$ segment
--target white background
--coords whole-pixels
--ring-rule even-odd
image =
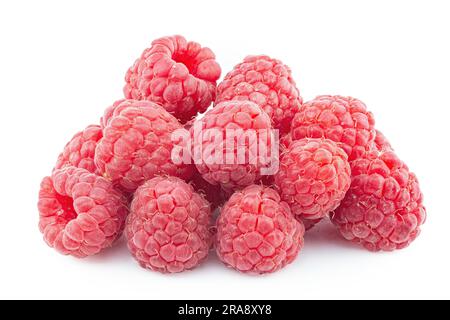
[[[160,299],[213,298],[257,299],[342,298],[450,298],[449,256],[450,200],[449,150],[450,108],[450,25],[448,1],[288,1],[105,1],[2,1],[0,5],[0,206],[0,298],[156,298]],[[155,37],[179,34],[213,49],[225,73],[248,54],[267,54],[282,60],[291,67],[303,97],[308,100],[320,94],[352,95],[364,101],[375,115],[378,127],[391,141],[399,155],[419,177],[426,201],[428,220],[420,237],[407,249],[392,253],[371,253],[344,242],[328,224],[321,225],[307,235],[305,248],[294,263],[278,273],[267,276],[246,276],[225,268],[212,253],[209,260],[196,270],[176,275],[163,275],[141,269],[128,253],[124,242],[98,256],[82,260],[62,256],[46,246],[37,228],[38,216],[36,205],[40,179],[50,173],[58,154],[73,134],[91,123],[97,123],[105,107],[121,97],[125,71]]]

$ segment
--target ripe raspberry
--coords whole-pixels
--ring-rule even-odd
[[[280,192],[281,198],[289,204],[294,215],[298,215],[305,219],[313,220],[322,218],[337,207],[347,191],[350,185],[350,167],[345,152],[332,141],[327,139],[301,139],[291,143],[288,149],[281,155],[279,172],[275,175],[275,184]]]
[[[392,151],[382,152],[372,151],[365,154],[360,158],[351,163],[352,171],[352,181],[349,191],[339,207],[331,215],[332,222],[337,225],[342,235],[347,239],[360,244],[369,250],[374,251],[382,250],[390,251],[408,246],[420,233],[420,226],[425,222],[426,212],[422,202],[423,197],[416,177],[408,168]]]
[[[302,105],[299,112],[295,116],[292,123],[291,133],[293,140],[298,140],[304,138],[327,138],[337,143],[346,152],[349,157],[349,161],[354,160],[366,150],[364,149],[373,142],[375,138],[374,119],[372,113],[368,112],[364,103],[356,99],[350,97],[334,96],[320,96],[315,99]]]
[[[224,190],[230,191],[250,185],[260,178],[260,170],[271,165],[266,163],[270,158],[270,150],[275,141],[271,127],[270,119],[262,109],[252,102],[248,101],[231,101],[221,103],[206,113],[204,117],[196,122],[191,130],[193,141],[193,158],[198,170],[206,181],[214,185],[220,184]]]
[[[288,133],[280,138],[280,150],[285,150],[289,147],[292,142],[292,137],[290,133]]]
[[[104,128],[104,136],[99,142],[96,150],[95,161],[100,174],[111,180],[125,191],[132,192],[142,183],[158,174],[168,174],[188,179],[192,172],[192,165],[175,165],[171,159],[171,153],[173,146],[170,135],[176,130],[182,128],[181,124],[171,115],[160,106],[149,101],[126,100],[116,106]]]
[[[217,93],[216,104],[224,101],[237,100],[249,100],[254,102],[260,106],[269,116],[272,119],[274,127],[284,133],[289,131],[293,117],[298,110],[302,102],[299,92],[292,77],[290,68],[284,65],[281,61],[273,59],[267,56],[248,56],[229,73],[225,77],[222,83],[220,83],[217,89]]]
[[[111,182],[84,169],[72,167],[66,167],[54,171],[52,177],[46,177],[42,180],[39,196],[38,208],[40,213],[39,228],[42,233],[47,244],[63,254],[75,256],[80,258],[96,254],[105,248],[110,246],[122,232],[128,209],[126,200],[119,192],[115,190]]]
[[[138,188],[131,206],[131,211],[126,226],[126,235],[130,251],[142,267],[165,273],[173,273],[191,269],[196,266],[207,257],[212,240],[209,230],[211,217],[211,212],[208,202],[200,195],[195,192],[192,186],[175,177],[155,177]]]
[[[303,246],[304,226],[293,218],[287,203],[281,201],[278,193],[273,189],[257,185],[253,185],[233,194],[222,210],[217,223],[217,253],[220,259],[227,265],[241,272],[266,273],[277,271],[294,260]]]
[[[96,169],[94,161],[95,149],[99,140],[102,138],[102,131],[100,126],[96,125],[91,125],[82,131],[75,134],[71,140],[65,145],[63,152],[59,156],[54,170],[68,166],[72,166],[85,169],[90,172],[95,173]]]
[[[179,35],[170,37],[163,37],[152,42],[152,46],[144,50],[141,56],[128,71],[125,78],[126,82],[124,92],[126,99],[147,100],[160,104],[182,122],[188,121],[199,112],[204,112],[215,98],[216,82],[220,77],[221,71],[220,67],[216,61],[214,53],[208,48],[202,48],[197,42],[187,42],[185,38]]]

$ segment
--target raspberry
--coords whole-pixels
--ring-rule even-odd
[[[125,78],[126,82],[124,92],[126,99],[147,100],[160,104],[182,122],[188,121],[199,112],[204,112],[215,98],[216,82],[220,77],[221,71],[220,67],[216,61],[214,53],[208,48],[202,48],[197,42],[187,42],[183,36],[164,37],[153,41],[151,47],[144,50],[141,56],[128,71]]]
[[[191,130],[193,141],[193,158],[198,170],[206,181],[214,185],[220,184],[224,190],[230,191],[250,185],[260,178],[261,169],[268,165],[261,157],[270,157],[270,150],[274,141],[270,120],[266,113],[257,105],[249,101],[230,101],[221,103],[206,113],[204,117],[196,122]],[[261,150],[267,151],[266,155],[260,154]]]
[[[289,204],[293,213],[300,216],[304,219],[308,219],[313,220],[322,218],[337,207],[347,191],[350,185],[350,167],[345,152],[332,141],[327,139],[301,139],[291,143],[288,149],[281,155],[280,162],[280,168],[278,172],[275,176],[275,184],[280,192],[281,198]]]
[[[292,123],[291,133],[293,140],[298,140],[304,138],[326,138],[336,142],[346,152],[349,157],[349,162],[358,158],[375,139],[374,119],[372,113],[368,112],[364,103],[356,99],[350,97],[334,96],[320,96],[315,99],[302,105],[299,112],[295,116]]]
[[[81,258],[96,254],[103,249],[112,245],[122,232],[128,209],[126,200],[119,192],[115,190],[111,182],[84,169],[72,167],[65,167],[54,171],[52,177],[45,177],[42,181],[39,196],[38,208],[40,213],[39,228],[42,233],[47,244],[63,254]]]
[[[292,137],[290,133],[288,133],[280,138],[280,149],[286,150],[290,145],[292,142]]]
[[[392,151],[382,152],[373,151],[366,153],[358,159],[351,163],[352,171],[352,181],[349,191],[339,207],[331,215],[332,222],[337,225],[342,235],[347,239],[360,244],[372,251],[390,251],[408,246],[420,234],[420,226],[425,222],[426,212],[422,202],[423,197],[416,177],[400,159]]]
[[[220,259],[227,265],[241,272],[260,273],[268,273],[276,271],[290,263],[295,259],[303,245],[304,228],[302,224],[295,220],[287,203],[281,201],[278,193],[270,188],[257,185],[253,185],[233,194],[222,210],[217,222],[217,253]]]
[[[225,77],[222,83],[220,83],[217,89],[216,105],[222,101],[237,100],[250,100],[257,104],[269,115],[273,122],[274,127],[284,133],[289,131],[293,117],[298,110],[302,102],[299,92],[292,77],[290,68],[284,65],[281,61],[273,59],[267,56],[248,56],[229,73]]]
[[[82,131],[75,134],[69,142],[65,145],[63,152],[59,156],[54,170],[62,168],[66,166],[72,166],[85,169],[90,172],[95,173],[96,169],[94,161],[95,150],[98,142],[102,137],[102,131],[100,126],[96,125],[91,125]]]
[[[194,268],[207,257],[212,240],[209,230],[211,217],[211,211],[208,203],[202,196],[195,192],[192,186],[175,177],[155,177],[147,182],[137,189],[131,207],[131,211],[126,226],[126,235],[129,249],[141,266],[148,269],[165,273],[174,273]]]
[[[192,165],[175,165],[171,160],[171,153],[173,146],[171,139],[172,132],[183,127],[177,120],[160,106],[149,101],[126,100],[116,106],[109,119],[105,121],[104,136],[99,142],[96,150],[95,161],[100,174],[109,179],[125,191],[132,192],[142,183],[158,174],[168,174],[188,179],[192,172]]]

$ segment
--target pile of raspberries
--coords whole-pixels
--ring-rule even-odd
[[[213,249],[224,264],[239,271],[260,274],[274,272],[294,261],[303,247],[305,232],[323,219],[329,219],[344,238],[372,251],[390,251],[408,246],[419,234],[426,217],[422,194],[416,177],[397,156],[387,139],[376,129],[373,115],[362,101],[351,97],[324,95],[307,102],[303,102],[289,68],[280,61],[266,56],[249,56],[233,68],[218,85],[221,69],[212,51],[179,35],[154,40],[127,72],[125,77],[124,98],[106,109],[98,124],[91,125],[74,135],[60,154],[51,175],[42,179],[39,195],[39,228],[47,244],[63,254],[82,258],[97,254],[116,243],[124,232],[129,250],[142,267],[165,273],[173,273],[192,269],[204,261]],[[226,134],[230,128],[244,135],[250,130],[271,132],[264,141],[263,148],[278,151],[272,155],[277,167],[270,175],[261,174],[268,164],[260,159],[250,162],[247,158],[252,152],[252,143],[243,136],[244,161],[217,163],[209,161],[205,150],[214,150],[233,160],[239,158],[237,145],[232,148],[207,136],[196,133],[196,128],[211,129]],[[177,133],[186,132],[191,139],[188,147],[188,161],[175,161],[173,157]],[[199,148],[203,151],[196,155],[194,149]]]

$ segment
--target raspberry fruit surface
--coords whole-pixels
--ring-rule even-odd
[[[275,183],[281,195],[281,199],[289,204],[294,215],[298,215],[305,219],[313,220],[322,218],[337,207],[350,186],[351,178],[350,166],[347,160],[347,156],[343,150],[337,146],[336,142],[326,139],[301,139],[291,143],[288,149],[281,155],[279,172],[275,175]]]
[[[104,135],[98,144],[95,156],[95,163],[100,174],[111,180],[123,190],[132,193],[142,183],[158,174],[167,174],[188,179],[192,173],[193,167],[187,164],[175,165],[171,159],[171,153],[173,146],[170,135],[176,130],[182,128],[181,124],[161,106],[149,101],[126,100],[116,106],[105,123],[106,125],[103,131]]]
[[[376,134],[374,142],[376,150],[381,151],[392,151],[393,149],[390,143],[384,135],[383,133],[378,130],[376,130]]]
[[[223,81],[218,85],[217,92],[216,104],[224,101],[237,100],[249,100],[254,102],[260,106],[269,116],[273,122],[274,128],[278,129],[282,132],[289,132],[292,119],[302,103],[302,99],[291,75],[291,70],[280,61],[262,55],[260,56],[248,56],[229,73],[225,77]]]
[[[147,182],[137,189],[131,207],[131,212],[127,220],[126,229],[126,234],[129,250],[142,267],[165,273],[175,273],[194,268],[207,257],[212,240],[210,231],[211,213],[209,204],[203,197],[194,191],[193,187],[180,179],[175,177],[155,177]]]
[[[417,178],[399,158],[392,151],[382,152],[372,151],[365,154],[358,159],[351,163],[352,171],[352,181],[349,191],[339,207],[331,215],[331,220],[339,229],[344,238],[360,244],[372,251],[390,251],[408,246],[420,234],[420,226],[426,221],[426,212],[422,203],[423,199]]]
[[[269,117],[258,105],[249,101],[230,101],[221,103],[206,113],[204,117],[196,122],[191,130],[193,145],[193,157],[195,165],[202,176],[206,181],[214,185],[220,184],[225,191],[232,191],[250,185],[260,179],[261,169],[266,168],[267,164],[262,157],[269,161],[271,148],[275,141]],[[264,150],[265,155],[261,154],[261,150]]]
[[[359,100],[349,97],[324,95],[326,96],[320,96],[311,101],[305,103],[300,107],[300,111],[295,116],[292,123],[291,133],[293,141],[305,138],[326,138],[335,142],[346,152],[349,157],[349,161],[356,159],[366,150],[366,147],[372,144],[375,138],[374,119],[372,113],[367,111],[365,104]]]
[[[85,169],[90,172],[95,173],[96,171],[96,167],[94,161],[95,150],[98,142],[102,137],[102,130],[100,126],[96,125],[90,125],[82,131],[75,134],[69,142],[65,146],[63,151],[59,156],[54,170],[68,166],[72,166]]]
[[[153,41],[151,47],[144,50],[141,56],[128,71],[125,78],[126,82],[124,92],[126,99],[147,100],[160,104],[182,122],[188,121],[199,112],[204,112],[210,105],[215,98],[216,82],[220,77],[221,71],[219,64],[215,60],[215,54],[207,47],[202,48],[197,42],[188,42],[184,37],[178,36],[164,37]]]
[[[119,192],[115,190],[111,182],[84,169],[72,167],[66,167],[54,171],[52,177],[45,177],[42,181],[39,196],[38,209],[40,214],[39,223],[39,229],[43,233],[46,243],[64,255],[70,255],[81,258],[96,254],[105,248],[111,246],[116,239],[121,235],[128,210],[126,199]]]
[[[280,200],[280,196],[274,189],[257,185],[253,185],[233,194],[222,210],[217,222],[217,239],[216,250],[219,257],[225,264],[241,272],[258,273],[270,273],[278,270],[290,263],[294,260],[303,246],[304,226],[294,218],[290,211],[288,204]]]

